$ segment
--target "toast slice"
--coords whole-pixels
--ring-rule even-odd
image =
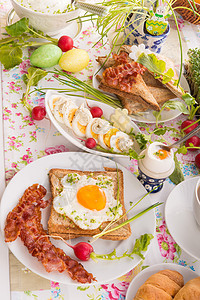
[[[75,224],[71,219],[56,212],[52,203],[50,216],[48,222],[48,230],[49,234],[62,237],[65,239],[72,239],[78,237],[94,236],[94,235],[99,233],[111,222],[103,222],[98,229],[88,230],[82,229]],[[117,200],[118,183],[119,185],[119,200],[122,205],[123,215],[126,211],[124,205],[124,193],[123,176],[123,172],[120,170],[114,169],[110,168],[105,168],[105,172],[103,171],[96,171],[92,172],[93,179],[100,175],[105,175],[111,177],[113,182],[114,196]],[[58,195],[59,191],[62,187],[60,180],[66,175],[70,173],[75,173],[81,175],[91,175],[91,171],[82,171],[63,169],[51,169],[49,172],[49,177],[52,195],[53,199]],[[127,224],[119,229],[112,232],[102,237],[103,239],[114,240],[123,240],[128,238],[131,234],[130,224]],[[117,222],[110,228],[115,227],[121,223],[127,220],[126,214],[122,219]]]
[[[142,100],[144,104],[145,102],[148,106],[150,110],[151,109],[159,111],[161,109],[160,108],[156,100],[150,92],[143,79],[141,75],[139,73],[134,79],[135,81],[132,85],[131,92],[129,93],[125,92],[120,90],[118,86],[117,86],[114,88],[109,86],[106,82],[103,77],[99,76],[97,78],[100,82],[99,88],[103,90],[108,89],[109,87],[109,92],[116,94],[117,96],[124,97],[130,101],[131,101],[132,97],[135,96],[139,96]]]

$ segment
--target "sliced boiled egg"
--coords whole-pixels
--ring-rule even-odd
[[[98,138],[98,142],[102,148],[103,147],[105,149],[109,149],[111,148],[110,141],[111,137],[116,134],[119,130],[117,128],[110,126],[105,134],[104,133],[100,134]]]
[[[91,138],[95,139],[96,142],[98,142],[98,138],[99,134],[103,134],[107,132],[107,131],[110,126],[109,122],[103,119],[99,118],[93,118],[88,124],[86,130],[86,136],[87,138]]]
[[[72,127],[72,122],[76,112],[78,108],[78,106],[73,102],[69,99],[70,100],[65,103],[64,104],[62,108],[63,120],[65,125],[70,128]]]
[[[78,137],[82,137],[82,138],[86,136],[86,128],[88,124],[92,119],[92,116],[89,110],[90,109],[85,108],[83,103],[76,111],[74,117],[72,121],[72,129],[76,136],[77,135]]]
[[[60,123],[64,123],[63,118],[62,108],[64,104],[68,99],[64,97],[56,95],[52,95],[49,100],[49,106],[54,116]]]
[[[115,133],[117,134],[112,135],[110,139],[110,145],[114,152],[128,152],[131,147],[132,149],[133,143],[133,141],[127,134],[120,131],[119,131]]]

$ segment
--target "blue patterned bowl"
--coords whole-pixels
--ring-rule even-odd
[[[148,192],[155,193],[159,192],[163,187],[163,184],[166,179],[166,178],[157,179],[149,176],[143,173],[140,168],[138,168],[139,174],[138,179],[142,184]]]
[[[162,45],[163,45],[166,40],[168,35],[169,35],[170,30],[170,26],[168,25],[167,29],[164,34],[163,34],[156,36],[149,34],[145,29],[145,22],[144,17],[142,21],[141,18],[141,13],[133,13],[131,17],[132,18],[127,18],[127,20],[125,23],[124,37],[126,38],[125,43],[127,45],[134,45],[138,46],[140,44],[144,44],[146,49],[148,49],[153,52],[158,53],[160,53]]]

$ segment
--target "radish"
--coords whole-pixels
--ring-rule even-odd
[[[198,168],[200,169],[200,152],[197,156],[196,154],[195,161],[195,163]]]
[[[63,37],[62,35],[58,41],[58,47],[64,52],[71,50],[73,47],[73,39],[71,37],[63,35]]]
[[[85,140],[85,146],[90,149],[94,148],[96,146],[96,142],[95,139],[91,138],[89,138]]]
[[[44,119],[46,115],[46,111],[44,107],[40,106],[37,106],[33,108],[31,113],[32,119],[36,120],[40,120]]]
[[[190,144],[193,144],[194,147],[199,147],[200,145],[200,138],[197,136],[195,135],[193,136],[186,141],[185,144],[186,147],[191,147]],[[189,151],[195,151],[198,149],[194,148],[188,148]]]
[[[74,254],[75,254],[77,258],[83,261],[88,261],[90,258],[91,253],[95,251],[94,250],[90,243],[84,242],[80,242],[73,246],[65,242],[66,244],[74,250]]]
[[[103,112],[101,108],[96,106],[95,107],[91,107],[90,109],[91,115],[92,113],[93,118],[101,118],[101,117],[103,114]]]
[[[185,120],[181,125],[181,129],[183,130],[185,134],[187,134],[197,127],[198,125],[198,121],[196,124],[195,122],[197,121],[191,120]]]

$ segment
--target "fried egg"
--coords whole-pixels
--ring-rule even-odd
[[[100,134],[99,134],[98,138],[98,142],[102,148],[103,147],[105,149],[111,149],[110,140],[112,136],[116,134],[119,130],[117,128],[110,126],[105,134],[104,133]]]
[[[49,106],[51,110],[51,111],[56,119],[61,123],[64,123],[63,118],[62,108],[65,103],[68,99],[64,97],[56,95],[52,95],[49,100]]]
[[[86,128],[88,124],[92,119],[93,118],[89,109],[85,108],[84,103],[76,110],[75,115],[72,121],[72,129],[75,134],[76,135],[82,138],[86,136]]]
[[[98,138],[99,134],[103,134],[107,132],[108,128],[110,127],[109,122],[103,119],[99,118],[93,118],[88,124],[86,128],[86,137],[89,138],[94,138],[96,142],[98,142]]]
[[[123,213],[122,207],[120,203],[117,203],[117,199],[114,198],[114,187],[113,183],[112,178],[108,176],[100,175],[94,178],[93,179],[92,174],[88,176],[84,175],[80,175],[75,173],[71,173],[63,177],[61,181],[63,188],[62,192],[54,198],[53,204],[54,208],[58,213],[68,217],[79,227],[83,229],[95,229],[99,227],[103,222],[110,221],[116,216],[118,217],[122,215]]]
[[[114,152],[128,152],[131,147],[132,149],[133,143],[133,141],[127,134],[120,131],[119,131],[115,133],[117,134],[111,136],[110,141],[110,145]]]

